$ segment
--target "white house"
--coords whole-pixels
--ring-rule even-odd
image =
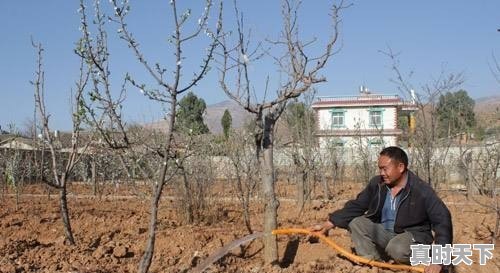
[[[33,140],[31,139],[12,134],[0,134],[0,149],[7,149],[28,150],[36,150],[33,146]]]
[[[373,94],[362,88],[359,96],[319,97],[317,101],[312,104],[317,120],[317,135],[320,145],[332,144],[336,146],[351,147],[362,144],[368,147],[380,147],[398,145],[398,140],[403,133],[402,129],[398,128],[398,117],[401,115],[407,116],[410,128],[414,128],[414,121],[413,114],[417,109],[414,102],[406,102],[397,95],[387,95]]]

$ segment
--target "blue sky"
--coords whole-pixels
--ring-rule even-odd
[[[500,60],[500,0],[458,1],[399,1],[395,0],[377,1],[351,1],[352,6],[343,12],[340,41],[341,51],[331,58],[327,66],[321,73],[328,81],[316,87],[320,96],[357,94],[359,85],[365,85],[377,93],[397,94],[395,85],[390,80],[394,75],[390,68],[391,61],[379,51],[390,47],[400,54],[401,70],[415,72],[411,80],[417,88],[435,78],[443,69],[450,73],[463,72],[466,81],[462,87],[474,98],[496,95],[500,95],[500,85],[493,77],[489,67],[494,53]],[[4,128],[11,123],[22,129],[33,116],[33,87],[28,82],[34,78],[35,52],[30,43],[30,36],[44,45],[47,107],[51,115],[51,128],[62,130],[70,129],[70,92],[78,74],[78,59],[73,52],[74,44],[80,36],[79,28],[78,1],[57,0],[27,1],[0,1],[0,83],[0,126]],[[168,68],[173,67],[172,51],[166,40],[172,31],[172,19],[168,1],[133,1],[128,23],[140,43],[144,53],[151,63],[159,62]],[[252,28],[253,37],[261,39],[278,37],[280,21],[279,1],[240,1],[240,9],[244,13],[247,27]],[[117,91],[124,74],[129,71],[136,79],[147,84],[153,83],[142,67],[138,65],[130,51],[116,35],[117,26],[109,24],[111,64],[114,87]],[[318,44],[312,51],[322,45],[328,32],[328,1],[318,1],[303,2],[299,22],[305,39],[318,38]],[[148,100],[137,91],[130,87],[124,107],[125,118],[131,122],[148,122],[162,118],[162,106]],[[209,75],[193,91],[210,105],[227,99],[218,84],[217,69],[212,69]],[[186,48],[185,75],[190,75],[198,65],[198,60],[207,44],[207,38],[200,37]],[[276,78],[276,69],[269,60],[250,65],[257,91],[262,89],[266,75]],[[180,1],[180,10],[192,7],[193,23],[201,12],[201,1]],[[232,1],[225,1],[227,29],[233,25]],[[214,25],[213,15],[209,24]],[[101,1],[107,7],[108,1]]]

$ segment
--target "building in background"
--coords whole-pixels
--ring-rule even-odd
[[[385,95],[371,93],[367,88],[362,86],[358,96],[319,97],[312,105],[316,115],[317,121],[317,130],[316,135],[319,139],[320,146],[331,145],[342,147],[350,147],[361,146],[378,148],[396,145],[407,146],[408,132],[415,128],[415,121],[414,114],[417,109],[414,99],[410,101],[405,101],[397,95]]]

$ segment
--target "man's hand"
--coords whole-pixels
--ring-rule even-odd
[[[309,228],[310,231],[320,233],[326,236],[328,236],[328,231],[333,228],[335,227],[334,224],[329,221],[327,221],[322,224],[314,225],[313,227]]]
[[[443,265],[437,264],[432,264],[430,265],[425,267],[424,272],[425,273],[437,273],[441,272],[442,266]]]

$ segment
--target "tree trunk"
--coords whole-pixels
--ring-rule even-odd
[[[299,153],[295,147],[292,155],[294,168],[293,172],[293,175],[295,179],[296,187],[296,203],[298,210],[298,212],[299,216],[302,212],[305,204],[305,182],[304,175],[305,171],[300,161],[300,157]]]
[[[60,191],[60,206],[61,216],[63,223],[64,230],[66,238],[71,245],[74,245],[75,243],[74,239],[70,222],[69,211],[67,203],[67,193],[66,184],[64,180],[62,183],[63,185]]]
[[[469,154],[470,158],[466,159],[468,164],[467,167],[467,173],[468,177],[467,182],[467,197],[468,199],[473,196],[478,194],[479,192],[479,190],[477,186],[475,185],[474,181],[474,171],[475,163],[473,159],[472,161],[472,154]]]
[[[275,264],[278,260],[278,254],[276,236],[272,235],[272,231],[277,228],[277,209],[279,205],[275,195],[275,187],[273,159],[273,131],[274,123],[271,119],[266,117],[264,128],[263,145],[263,157],[261,161],[262,179],[262,185],[265,208],[264,209],[264,259],[266,264]]]
[[[0,173],[0,181],[2,189],[1,195],[2,201],[5,197],[6,185],[6,181],[3,173],[1,171]]]
[[[431,151],[429,150],[428,149],[427,154],[426,163],[425,161],[427,175],[428,183],[432,188],[433,186],[432,180],[431,163]]]
[[[250,197],[248,193],[245,200],[243,200],[244,214],[244,220],[247,230],[250,234],[253,233],[253,228],[252,230],[251,224],[249,208]]]
[[[96,161],[94,157],[92,157],[91,160],[91,177],[93,188],[93,195],[96,196],[97,194],[98,189],[97,178]]]
[[[304,170],[299,170],[300,166],[295,165],[296,169],[299,173],[296,173],[297,193],[297,205],[299,214],[302,213],[305,203],[305,198],[306,192],[305,190],[306,178]]]
[[[240,170],[239,170],[238,166],[235,165],[236,173],[237,178],[236,179],[237,187],[240,200],[243,210],[244,222],[248,232],[251,234],[253,231],[251,225],[249,208],[250,198],[250,190],[248,187],[245,192],[245,190],[243,186],[242,179],[241,175],[239,174]]]
[[[320,172],[320,177],[323,188],[324,196],[324,200],[329,200],[331,198],[331,194],[330,189],[328,182],[328,178],[327,180],[324,173],[321,173]],[[321,172],[321,170],[319,171]],[[334,181],[334,178],[333,179]]]
[[[45,143],[43,142],[41,153],[40,166],[39,171],[40,169],[40,181],[46,181],[45,178],[44,170],[45,162]],[[49,201],[51,197],[51,187],[46,183],[45,184],[46,191],[47,193],[47,197]]]
[[[153,187],[154,189],[153,197],[151,203],[151,215],[149,229],[149,233],[147,241],[145,250],[140,262],[138,270],[139,273],[147,273],[151,264],[154,251],[156,232],[157,227],[158,207],[162,192],[165,182],[166,175],[168,167],[168,162],[171,146],[172,134],[174,126],[177,100],[175,95],[173,95],[170,104],[170,113],[168,119],[168,126],[166,134],[165,153],[165,157],[162,163],[162,165],[159,179],[158,180]]]
[[[15,184],[14,182],[15,193],[16,197],[15,208],[17,212],[19,209],[20,194],[19,189],[19,184],[17,180]]]
[[[185,215],[185,220],[188,224],[192,224],[194,221],[194,214],[193,203],[191,198],[191,194],[192,194],[190,190],[188,178],[184,168],[182,167],[183,186],[183,207]]]
[[[495,245],[496,243],[496,238],[498,237],[500,229],[500,211],[497,204],[496,211],[496,218],[494,231],[492,237],[492,244]]]
[[[159,179],[159,183],[155,183],[153,196],[151,204],[151,215],[149,227],[149,233],[147,241],[145,250],[140,262],[138,272],[141,273],[147,273],[151,264],[152,259],[154,251],[155,243],[155,239],[157,226],[158,208],[159,202],[162,192],[166,174],[167,168],[166,159],[165,163],[162,168],[161,175]]]

